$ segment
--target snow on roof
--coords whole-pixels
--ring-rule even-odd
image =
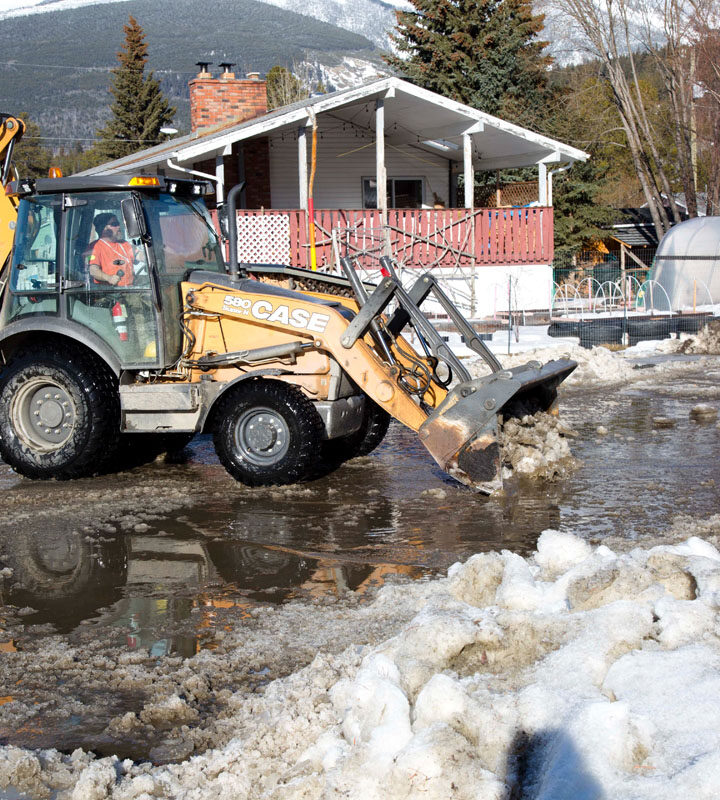
[[[386,136],[391,145],[411,141],[437,154],[441,150],[446,159],[459,161],[463,159],[462,135],[471,134],[476,155],[474,165],[476,169],[489,170],[533,165],[540,162],[551,163],[583,161],[590,157],[585,152],[394,77],[384,77],[358,86],[304,99],[255,118],[237,123],[227,123],[212,129],[193,133],[99,166],[80,174],[108,173],[153,168],[164,164],[168,159],[185,164],[224,154],[233,143],[286,130],[293,130],[300,125],[306,124],[311,112],[318,116],[331,111],[334,117],[349,122],[359,106],[380,98],[388,99],[385,108]]]

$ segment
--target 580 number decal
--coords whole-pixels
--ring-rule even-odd
[[[254,302],[249,298],[238,295],[226,295],[223,304],[223,310],[244,315],[271,322],[275,322],[296,328],[318,333],[324,332],[330,319],[329,315],[316,312],[311,312],[303,308],[296,308],[290,309],[288,305],[283,304],[275,306],[267,300],[258,300]]]

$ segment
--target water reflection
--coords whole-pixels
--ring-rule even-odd
[[[50,493],[57,504],[53,516],[40,523],[0,525],[0,566],[13,570],[0,584],[0,602],[11,605],[8,627],[32,635],[32,626],[52,624],[57,632],[71,632],[82,624],[105,625],[122,634],[128,647],[188,655],[212,643],[213,629],[224,612],[242,615],[258,604],[279,602],[292,598],[364,593],[395,575],[418,577],[437,573],[476,552],[507,548],[524,554],[533,549],[539,533],[548,528],[571,530],[598,540],[610,535],[633,539],[670,524],[673,516],[686,508],[698,515],[716,512],[720,479],[720,432],[715,425],[701,425],[689,420],[689,410],[698,400],[720,403],[720,391],[715,377],[701,369],[679,382],[644,382],[604,391],[570,393],[563,401],[563,417],[580,433],[571,448],[582,463],[578,471],[555,484],[509,482],[505,495],[489,500],[464,489],[438,470],[413,433],[394,425],[379,451],[308,484],[280,489],[248,489],[234,483],[215,459],[209,440],[201,437],[192,444],[184,464],[151,464],[118,476],[60,485],[20,481],[3,489],[5,500],[15,508],[47,503]],[[117,493],[119,487],[160,497],[166,477],[197,501],[181,512],[156,514],[148,524],[134,524],[142,518],[142,499],[128,510],[137,517],[128,527],[95,511],[89,527],[85,503],[89,491]],[[664,415],[677,421],[674,428],[656,429],[651,419]],[[10,637],[0,637],[0,647],[11,648]],[[599,424],[608,429],[605,437],[596,433]]]

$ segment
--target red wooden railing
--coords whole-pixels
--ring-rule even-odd
[[[350,254],[357,257],[360,265],[373,268],[388,238],[391,251],[404,266],[422,268],[482,265],[549,264],[553,258],[553,210],[547,206],[491,209],[433,209],[429,210],[389,209],[387,228],[383,229],[379,210],[315,210],[317,264],[321,266],[333,264],[333,230],[340,255]],[[307,220],[307,212],[300,210],[262,210],[238,210],[238,221],[241,227],[237,252],[241,261],[277,261],[303,267],[310,266]]]

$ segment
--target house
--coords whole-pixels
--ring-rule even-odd
[[[548,308],[552,291],[553,224],[552,209],[552,172],[589,156],[584,152],[393,77],[382,77],[360,86],[316,96],[267,112],[265,83],[256,72],[238,79],[226,63],[221,74],[213,77],[206,62],[200,62],[200,72],[190,83],[191,133],[88,171],[95,174],[133,171],[179,177],[188,174],[209,179],[215,187],[214,205],[220,207],[233,184],[245,182],[240,204],[238,253],[241,260],[311,266],[314,253],[309,234],[315,233],[314,259],[320,269],[336,269],[339,255],[355,255],[358,266],[372,274],[380,254],[391,253],[408,279],[422,269],[433,268],[444,278],[454,297],[471,316],[485,316],[507,308],[509,296],[514,308]],[[474,172],[530,166],[537,170],[537,187],[529,202],[517,207],[474,208]]]

